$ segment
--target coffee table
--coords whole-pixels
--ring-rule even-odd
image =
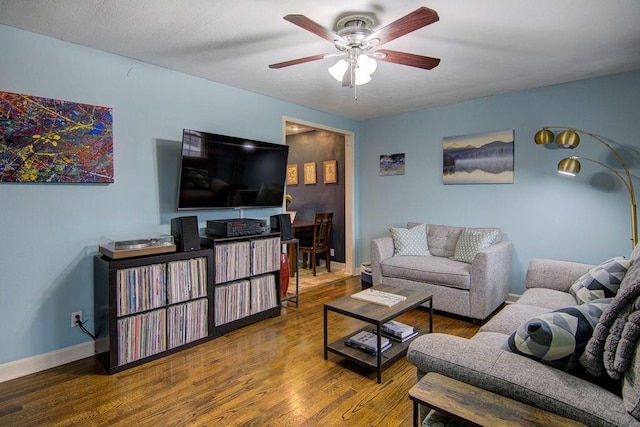
[[[324,304],[324,357],[326,361],[329,352],[333,353],[366,367],[377,370],[377,382],[381,384],[383,368],[406,354],[409,344],[414,338],[403,342],[399,342],[391,340],[392,344],[391,348],[373,355],[346,345],[345,341],[356,333],[363,330],[374,331],[377,336],[377,346],[381,348],[381,325],[429,301],[429,330],[418,329],[418,336],[427,332],[431,333],[433,326],[433,296],[423,291],[414,291],[386,285],[379,285],[369,289],[377,290],[405,296],[406,300],[400,302],[390,307],[360,300],[347,296]],[[328,344],[328,315],[330,311],[375,325],[375,330],[370,325]]]

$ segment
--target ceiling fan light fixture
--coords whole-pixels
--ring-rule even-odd
[[[359,69],[361,73],[371,76],[377,68],[377,64],[376,60],[372,58],[365,54],[360,54],[357,61],[358,67],[356,71],[356,75]]]
[[[347,61],[344,59],[340,59],[337,63],[332,66],[328,68],[328,70],[331,76],[336,80],[341,82],[346,71],[347,71],[348,65]]]
[[[364,54],[360,54],[357,60],[357,65],[355,68],[355,80],[354,84],[360,86],[369,83],[371,80],[371,76],[377,67],[377,61]],[[340,59],[336,64],[328,68],[330,75],[337,81],[342,82],[345,73],[348,72],[348,61],[344,59]]]

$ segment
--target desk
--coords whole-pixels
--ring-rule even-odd
[[[315,221],[309,221],[297,220],[292,223],[292,230],[294,239],[299,239],[298,233],[306,231],[313,231]],[[294,245],[290,244],[288,247],[289,258],[290,262],[290,277],[293,277],[297,267],[298,261],[297,256],[297,252]]]

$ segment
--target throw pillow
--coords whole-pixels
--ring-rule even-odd
[[[430,254],[428,248],[427,241],[426,224],[421,224],[408,229],[404,228],[389,228],[393,239],[394,247],[394,255],[412,256],[429,256]]]
[[[578,304],[587,303],[597,299],[614,297],[617,293],[623,278],[630,266],[630,261],[622,257],[616,257],[608,260],[593,268],[573,283],[568,292],[574,296]]]
[[[471,263],[479,251],[490,246],[494,241],[498,233],[498,230],[487,231],[479,231],[467,228],[465,228],[460,235],[456,243],[453,259],[460,262]]]
[[[524,323],[508,338],[505,349],[565,371],[570,371],[579,365],[578,360],[584,351],[586,345],[592,335],[596,324],[612,298],[596,300],[586,304],[566,307],[536,316]]]

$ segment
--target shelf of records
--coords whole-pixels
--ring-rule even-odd
[[[96,335],[96,356],[109,373],[118,372],[209,339],[221,336],[233,330],[267,318],[280,316],[280,235],[244,237],[214,241],[211,248],[198,250],[118,259],[97,255],[94,259],[94,304]]]
[[[229,323],[273,308],[278,307],[278,295],[275,275],[271,274],[253,277],[249,280],[243,280],[222,285],[217,285],[215,289],[214,308],[214,324],[217,326]]]
[[[122,316],[152,309],[205,296],[207,295],[207,284],[206,257],[148,265],[117,270],[116,275],[117,297],[117,315]]]
[[[209,272],[213,270],[213,254],[209,249],[187,252],[177,252],[132,258],[114,259],[98,254],[94,259],[94,302],[96,341],[96,356],[109,373],[118,372],[213,337],[213,321],[211,317],[211,295],[213,291],[213,281]]]
[[[118,350],[118,365],[122,366],[144,358],[149,357],[203,338],[208,337],[208,301],[205,297],[198,300],[187,302],[148,312],[125,317],[118,319],[117,324]]]
[[[218,243],[214,241],[214,248],[216,264],[215,283],[219,284],[279,270],[280,268],[280,237],[269,237],[267,238],[252,238],[240,241],[228,243]]]

